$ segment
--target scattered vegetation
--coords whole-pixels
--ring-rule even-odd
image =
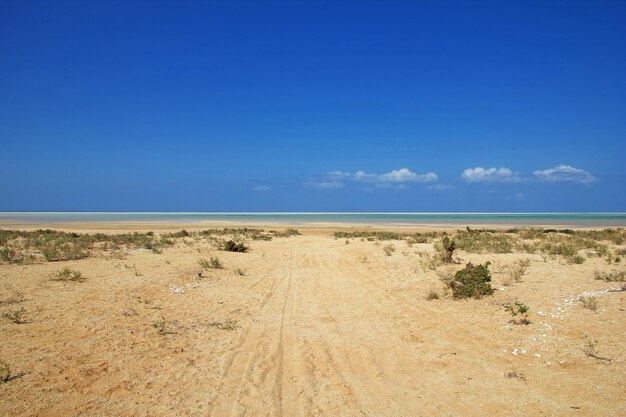
[[[455,298],[481,298],[482,296],[494,294],[490,283],[491,281],[491,274],[488,268],[490,261],[484,264],[475,265],[470,262],[465,267],[454,274],[454,278],[449,284]]]
[[[122,249],[146,249],[158,254],[162,253],[164,248],[175,245],[177,240],[181,239],[189,243],[191,238],[196,240],[218,236],[232,236],[233,240],[249,239],[254,240],[270,240],[274,237],[287,237],[301,235],[297,229],[286,229],[282,231],[271,231],[267,234],[263,229],[249,228],[225,228],[223,229],[209,229],[198,232],[191,232],[183,230],[177,232],[158,235],[153,232],[139,233],[110,234],[100,233],[90,234],[58,231],[46,229],[31,231],[9,230],[0,230],[0,262],[7,263],[29,263],[39,261],[46,261],[51,262],[82,259],[104,252],[108,252],[116,257],[120,256]],[[241,251],[246,246],[242,243],[235,246],[236,251]]]
[[[510,322],[517,325],[526,325],[530,324],[527,314],[530,308],[523,303],[516,300],[513,304],[508,303],[504,305],[506,311],[510,312],[511,316],[514,317]]]
[[[25,323],[24,316],[26,312],[25,308],[21,307],[21,308],[14,310],[7,311],[2,314],[2,318],[3,318],[12,322],[16,324],[21,324]]]
[[[245,270],[240,268],[236,268],[234,271],[236,275],[243,276],[244,276],[246,271]]]
[[[427,243],[438,236],[438,232],[416,233],[401,233],[386,231],[354,231],[352,232],[338,231],[333,234],[334,239],[345,239],[364,238],[369,241],[373,241],[378,240],[378,241],[401,240],[405,239],[412,243]]]
[[[273,231],[269,232],[271,233],[276,237],[280,237],[284,238],[285,237],[298,236],[302,234],[297,230],[292,228],[288,228],[281,232]]]
[[[93,234],[85,234],[57,231],[49,230],[22,231],[14,230],[0,230],[0,261],[11,263],[26,263],[41,259],[50,262],[83,259],[92,256],[97,252],[118,250],[122,248],[133,249],[140,248],[159,251],[165,246],[174,245],[173,241],[165,236],[160,238],[152,232],[142,233],[110,234],[99,233]]]
[[[81,272],[72,270],[67,266],[52,276],[51,280],[56,281],[65,281],[80,282],[84,280]]]

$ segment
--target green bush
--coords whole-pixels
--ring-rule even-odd
[[[224,243],[222,247],[223,252],[224,251],[233,252],[238,252],[242,253],[247,252],[248,248],[247,246],[246,246],[242,243],[237,243],[232,240],[229,240]]]
[[[452,290],[454,298],[480,298],[486,295],[491,295],[493,292],[490,282],[491,282],[491,274],[488,268],[490,261],[484,264],[475,265],[469,262],[464,269],[460,270],[454,275],[454,279],[449,284]]]
[[[69,281],[78,282],[84,280],[82,276],[81,272],[72,270],[66,267],[60,271],[55,274],[50,280],[57,281]]]

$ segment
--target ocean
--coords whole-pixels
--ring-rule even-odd
[[[0,212],[0,226],[75,223],[75,222],[98,223],[155,223],[160,222],[183,223],[208,222],[231,222],[244,224],[269,223],[300,225],[318,223],[341,223],[409,226],[446,225],[495,225],[542,226],[554,225],[572,227],[626,227],[626,213],[342,213],[320,212],[312,213],[300,212],[278,213],[254,213],[236,212],[226,213],[204,212]]]

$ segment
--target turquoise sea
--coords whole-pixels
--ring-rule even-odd
[[[598,227],[603,226],[626,227],[626,213],[326,213],[307,213],[301,212],[279,213],[248,213],[238,212],[228,213],[194,212],[185,213],[179,212],[0,212],[0,226],[23,225],[53,224],[80,222],[125,223],[146,223],[165,222],[180,223],[229,221],[243,224],[262,223],[297,224],[320,223],[387,224],[392,225],[471,225],[475,224],[488,225],[555,225],[573,227]]]

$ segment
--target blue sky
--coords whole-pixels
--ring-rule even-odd
[[[304,1],[122,2],[5,1],[0,3],[0,211],[102,210],[157,211],[626,211],[626,3],[619,1],[420,2],[416,1]]]

